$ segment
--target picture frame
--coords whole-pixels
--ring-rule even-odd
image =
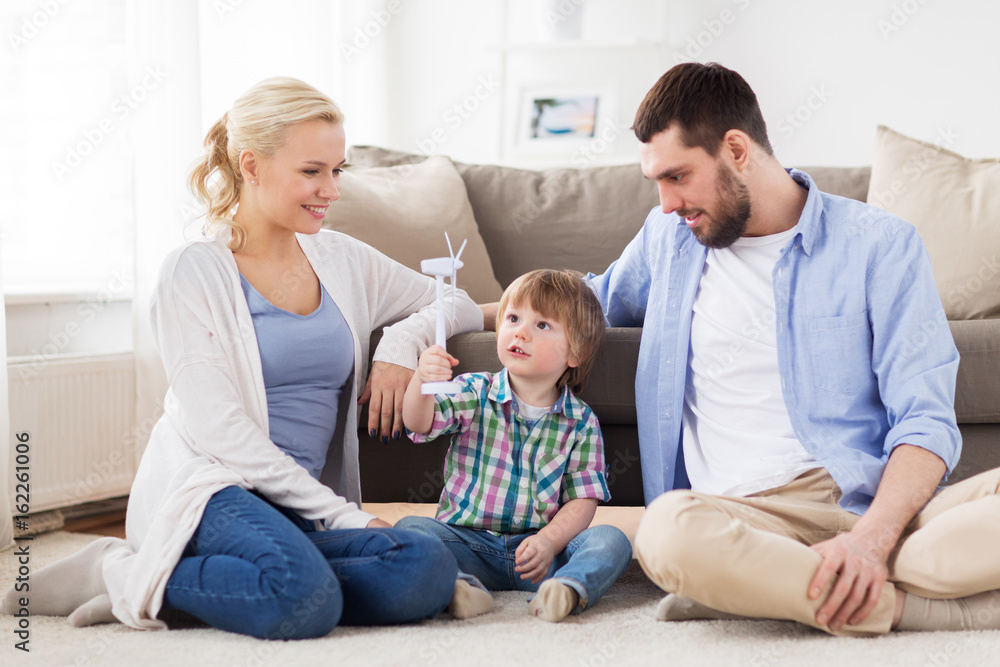
[[[597,137],[603,120],[613,113],[615,102],[614,89],[610,86],[584,86],[535,85],[522,87],[518,96],[517,123],[512,149],[515,154],[526,155],[565,155],[592,141]]]

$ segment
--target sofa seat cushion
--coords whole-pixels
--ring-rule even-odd
[[[952,334],[961,357],[958,374],[955,404],[957,418],[959,423],[967,424],[1000,422],[1000,346],[1000,320],[982,321],[949,321]]]
[[[468,243],[462,254],[463,267],[457,275],[458,286],[478,303],[497,301],[503,292],[494,275],[491,261],[478,229],[462,178],[448,158],[437,157],[412,166],[346,170],[341,177],[340,198],[329,207],[322,225],[361,240],[408,267],[419,272],[421,260],[449,255],[445,236],[448,231],[455,253],[465,239]]]

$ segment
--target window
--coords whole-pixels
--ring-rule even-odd
[[[62,0],[5,0],[0,11],[4,27],[2,72],[4,103],[0,106],[3,158],[0,162],[0,249],[2,253],[4,291],[9,294],[80,294],[108,292],[112,288],[130,291],[133,258],[133,198],[130,120],[142,110],[139,88],[129,89],[126,66],[126,0],[89,0],[85,3]]]

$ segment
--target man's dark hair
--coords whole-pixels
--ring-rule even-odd
[[[673,67],[663,75],[646,95],[637,111],[632,128],[640,142],[648,143],[653,136],[675,124],[680,128],[680,137],[686,146],[702,148],[714,157],[717,153],[726,132],[732,129],[742,130],[769,154],[773,155],[763,118],[755,94],[745,80],[739,74],[716,63],[682,63]]]

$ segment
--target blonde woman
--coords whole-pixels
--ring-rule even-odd
[[[363,243],[320,227],[328,206],[339,197],[339,175],[346,159],[342,113],[329,98],[298,80],[268,79],[246,92],[208,132],[205,155],[190,177],[192,188],[206,206],[214,235],[178,248],[164,262],[150,315],[170,384],[164,414],[151,435],[129,499],[126,542],[107,537],[32,577],[32,614],[68,614],[76,626],[116,618],[137,628],[162,628],[161,609],[186,612],[218,628],[262,638],[290,639],[323,636],[339,624],[389,624],[429,618],[446,608],[455,587],[456,560],[439,541],[397,529],[360,509],[356,403],[371,396],[371,435],[399,438],[401,399],[420,353],[434,338],[434,281],[398,264]],[[448,334],[483,327],[483,313],[459,290],[455,317],[448,323]],[[392,322],[376,352],[369,385],[364,385],[370,332]],[[3,609],[13,610],[12,590]]]

